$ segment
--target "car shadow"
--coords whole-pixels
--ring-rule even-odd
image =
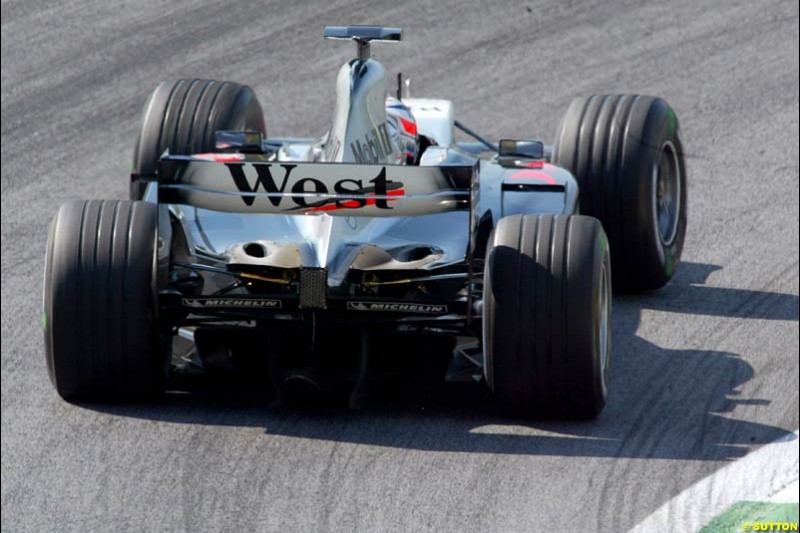
[[[610,399],[601,417],[591,421],[514,420],[496,414],[483,384],[447,384],[433,393],[409,392],[403,384],[382,389],[363,410],[354,411],[328,398],[293,407],[270,408],[268,399],[259,390],[202,388],[191,392],[168,393],[147,404],[88,405],[84,407],[116,415],[175,423],[262,428],[269,435],[423,450],[474,453],[702,460],[731,460],[745,455],[750,447],[792,434],[779,427],[724,416],[739,406],[745,406],[744,414],[772,403],[769,397],[743,397],[740,388],[754,377],[754,369],[741,355],[714,349],[726,332],[708,336],[708,330],[698,330],[696,336],[684,330],[678,343],[690,341],[697,349],[665,348],[636,335],[643,315],[652,310],[684,314],[798,321],[798,299],[795,295],[703,286],[708,276],[722,267],[695,263],[683,263],[676,278],[662,291],[641,295],[615,295],[613,319],[614,364]]]

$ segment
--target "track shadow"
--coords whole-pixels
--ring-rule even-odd
[[[754,377],[753,367],[738,354],[702,349],[664,349],[636,335],[643,309],[665,310],[677,313],[774,320],[798,320],[798,297],[793,295],[702,286],[708,275],[721,267],[686,262],[668,288],[648,295],[615,295],[613,323],[614,361],[611,395],[607,407],[598,419],[587,422],[539,421],[506,419],[494,412],[483,384],[448,384],[432,395],[409,394],[402,385],[382,390],[364,411],[350,411],[328,398],[298,408],[268,408],[268,399],[253,390],[201,390],[190,394],[168,393],[154,402],[142,405],[85,406],[118,415],[177,423],[265,428],[265,434],[424,450],[475,453],[708,460],[734,459],[745,455],[750,446],[767,443],[790,433],[778,427],[724,417],[738,405],[762,406],[771,403],[769,398],[740,398],[740,387]]]
[[[670,284],[656,293],[641,295],[635,298],[625,296],[630,302],[642,308],[688,314],[717,316],[724,317],[798,321],[800,317],[800,299],[797,295],[708,286],[704,285],[709,275],[716,271],[721,270],[721,266],[695,263],[682,263],[676,276]]]

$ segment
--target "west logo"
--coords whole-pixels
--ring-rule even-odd
[[[283,171],[283,175],[278,186],[271,172],[272,165],[253,165],[257,173],[257,178],[252,188],[244,172],[244,164],[230,163],[226,163],[226,166],[229,170],[236,186],[239,191],[245,193],[257,193],[260,186],[266,192],[272,194],[267,197],[273,206],[279,206],[293,170],[298,165],[288,164],[279,165]],[[256,196],[246,195],[242,195],[242,199],[246,205],[251,206],[254,202]]]
[[[236,188],[242,193],[241,197],[246,206],[252,206],[257,196],[253,194],[262,190],[267,193],[266,198],[275,207],[279,207],[286,198],[294,204],[289,210],[317,208],[333,204],[341,208],[360,208],[366,205],[374,205],[380,209],[390,209],[387,198],[389,191],[401,191],[404,183],[386,180],[386,168],[382,167],[376,176],[365,184],[364,180],[347,178],[335,181],[318,179],[313,177],[300,177],[293,173],[297,164],[281,164],[277,165],[263,164],[249,165],[255,168],[256,176],[254,181],[245,174],[245,163],[226,163]],[[329,197],[315,200],[316,196],[327,196],[333,194],[338,196],[333,198]]]

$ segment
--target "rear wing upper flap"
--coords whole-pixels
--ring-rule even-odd
[[[360,216],[410,216],[469,209],[476,201],[478,186],[478,165],[429,167],[389,165],[366,165],[339,163],[267,162],[263,156],[237,153],[219,153],[188,156],[164,155],[159,162],[158,181],[160,203],[181,204],[219,211],[241,213],[306,214],[321,214]]]

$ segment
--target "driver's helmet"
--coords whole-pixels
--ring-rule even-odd
[[[401,154],[399,164],[413,164],[417,161],[419,146],[417,132],[417,125],[409,107],[402,103],[399,99],[389,96],[386,100],[386,106],[387,122],[390,135],[393,141],[398,147]]]

